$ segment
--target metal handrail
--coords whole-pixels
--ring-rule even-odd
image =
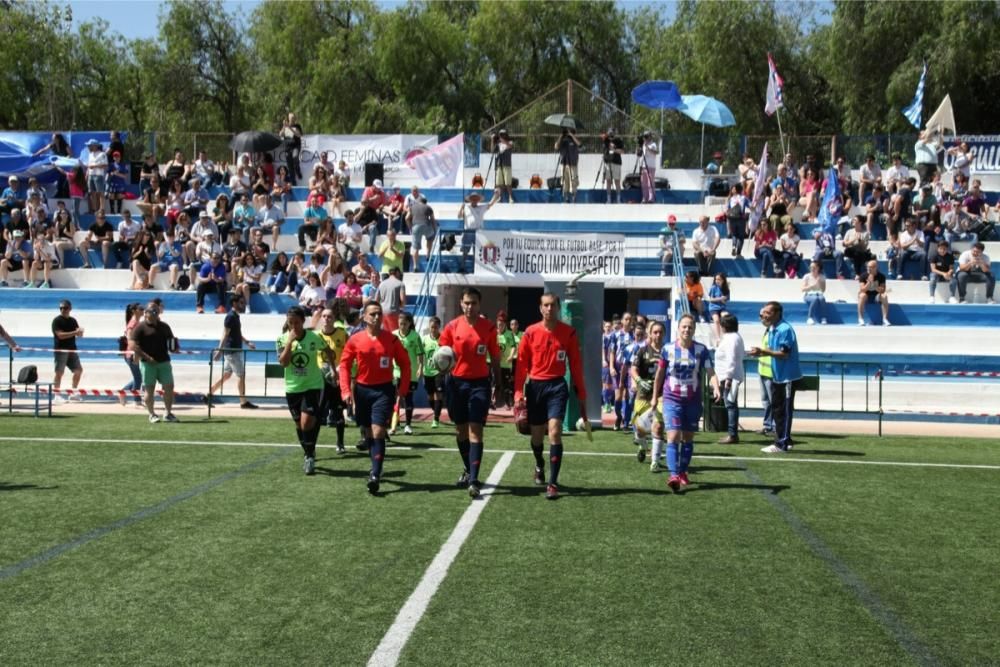
[[[417,296],[415,307],[416,313],[424,313],[430,301],[433,296],[441,266],[441,236],[439,232],[435,237],[430,259],[426,264],[420,290]]]

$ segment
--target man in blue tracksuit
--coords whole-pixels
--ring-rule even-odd
[[[783,309],[781,304],[775,301],[770,301],[760,311],[761,322],[767,329],[767,342],[765,347],[753,347],[749,353],[753,356],[769,356],[772,361],[773,385],[771,401],[774,421],[775,442],[761,450],[766,453],[779,453],[788,451],[792,448],[791,431],[794,406],[794,383],[802,377],[799,361],[799,353],[796,335],[791,325],[783,319]]]

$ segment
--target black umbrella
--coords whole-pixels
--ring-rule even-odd
[[[275,135],[267,132],[257,131],[246,131],[238,134],[230,141],[230,148],[234,151],[239,153],[248,152],[253,153],[268,152],[282,145],[282,139]]]
[[[544,119],[544,123],[558,127],[562,127],[576,130],[580,130],[584,129],[583,125],[574,115],[570,114],[557,113],[550,115]]]

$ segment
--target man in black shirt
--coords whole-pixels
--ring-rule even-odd
[[[59,315],[54,318],[51,327],[54,339],[54,355],[55,369],[53,385],[54,390],[58,392],[65,369],[69,368],[72,374],[72,387],[75,391],[79,385],[82,374],[82,367],[77,351],[76,338],[83,337],[84,331],[70,314],[72,307],[70,300],[62,300],[59,305]],[[71,394],[71,399],[80,400],[76,394]]]
[[[245,386],[245,362],[243,348],[244,342],[249,350],[255,350],[255,344],[243,336],[241,326],[240,313],[245,312],[246,303],[242,294],[235,294],[231,301],[231,308],[224,321],[224,330],[215,355],[215,359],[224,359],[223,373],[219,380],[211,387],[205,401],[210,403],[213,394],[221,389],[225,381],[234,375],[238,377],[238,391],[241,409],[258,409],[256,405],[247,400]]]
[[[146,394],[145,401],[150,423],[158,423],[161,419],[154,411],[156,385],[159,381],[163,391],[163,402],[166,413],[163,421],[178,422],[172,411],[174,396],[174,382],[169,352],[178,350],[178,345],[169,326],[160,320],[160,310],[156,303],[150,302],[145,308],[143,320],[133,328],[129,335],[129,349],[139,361]]]
[[[579,162],[579,149],[580,143],[573,131],[567,128],[563,128],[562,135],[555,145],[555,149],[558,150],[563,168],[562,173],[562,193],[565,203],[575,203],[579,182],[578,166]]]
[[[100,246],[103,266],[108,267],[110,254],[114,243],[114,227],[107,221],[104,211],[98,211],[94,222],[88,230],[86,238],[80,242],[80,252],[83,258],[84,268],[91,268],[89,252],[92,246]]]
[[[607,192],[607,202],[611,203],[616,200],[620,203],[622,160],[622,155],[624,151],[624,144],[621,138],[617,137],[613,129],[609,129],[603,137],[604,178]],[[612,185],[614,186],[615,200],[612,199]]]
[[[866,272],[859,275],[858,280],[860,284],[858,303],[858,325],[863,327],[867,324],[865,317],[865,306],[869,301],[876,301],[881,305],[882,321],[883,326],[891,326],[888,316],[889,310],[889,303],[886,288],[886,277],[878,271],[878,261],[873,259],[868,262]]]
[[[229,237],[222,248],[224,261],[227,265],[230,272],[236,271],[248,249],[246,244],[240,238],[240,230],[234,227],[229,229],[228,235]]]
[[[930,257],[929,264],[930,269],[929,280],[930,303],[936,303],[936,289],[939,281],[948,281],[950,294],[949,303],[957,303],[956,294],[958,283],[955,271],[955,258],[947,241],[942,241],[937,242],[937,252]]]
[[[509,202],[513,203],[512,153],[514,144],[506,129],[501,129],[498,133],[493,135],[491,149],[496,155],[495,185],[498,190],[507,192]]]

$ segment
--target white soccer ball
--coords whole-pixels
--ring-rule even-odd
[[[454,350],[449,346],[442,346],[436,350],[432,358],[433,363],[440,373],[448,373],[455,367],[455,357]]]

